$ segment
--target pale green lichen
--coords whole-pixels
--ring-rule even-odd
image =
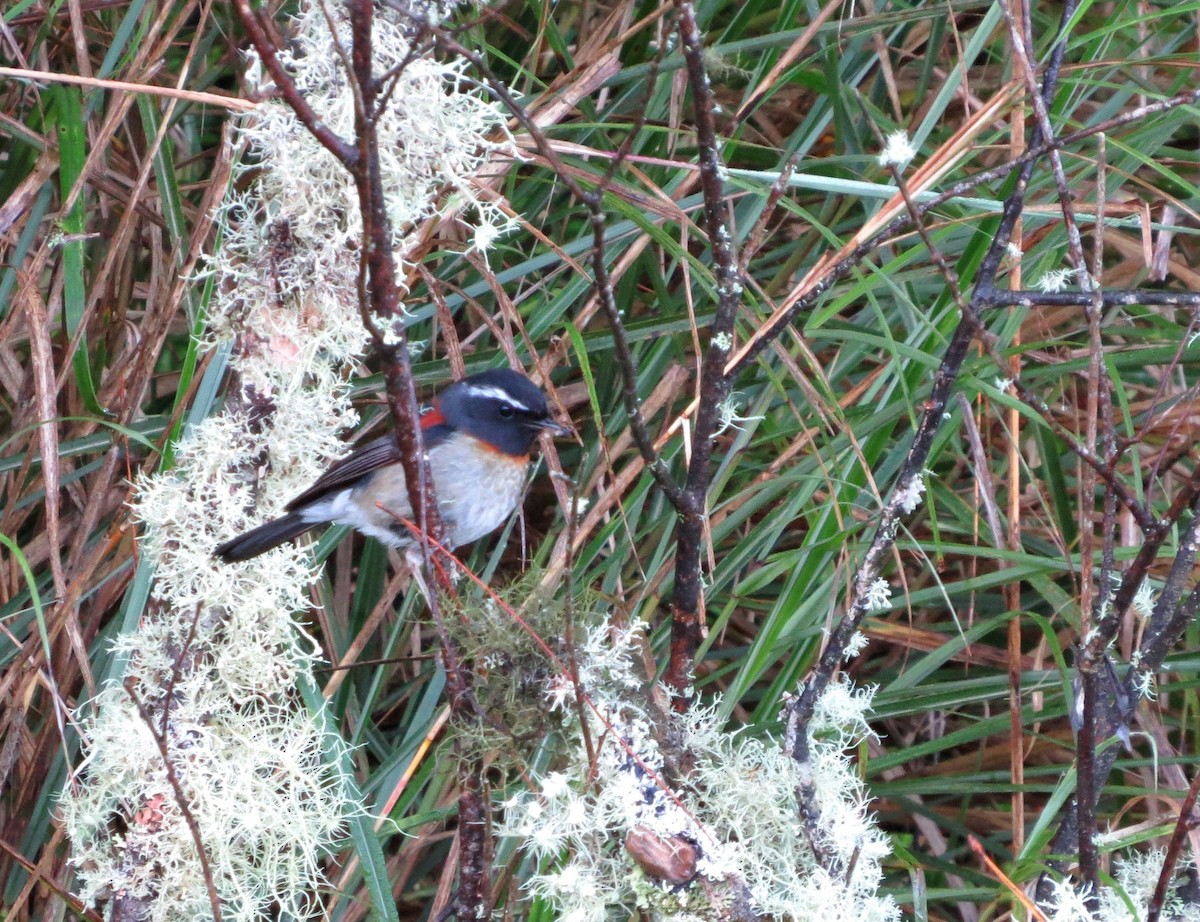
[[[878,894],[888,842],[869,815],[864,787],[845,751],[871,732],[864,721],[872,693],[835,682],[821,699],[808,731],[813,782],[826,848],[845,867],[854,868],[849,880],[822,871],[807,843],[797,807],[798,767],[776,740],[728,732],[714,707],[695,705],[684,714],[649,712],[645,681],[638,671],[639,630],[603,623],[589,630],[577,653],[580,685],[591,701],[577,708],[573,683],[559,678],[550,683],[546,699],[562,716],[562,733],[572,743],[567,765],[541,776],[538,790],[506,801],[500,834],[519,838],[535,869],[526,882],[527,890],[552,904],[563,919],[596,922],[641,908],[655,918],[678,921],[722,918],[724,902],[746,900],[762,916],[819,922],[894,922],[900,917],[896,903]],[[696,871],[709,885],[665,883],[649,878],[620,844],[635,827],[666,841],[686,842],[696,847]],[[687,777],[671,785],[662,738],[689,757]],[[587,759],[577,722],[580,711],[587,714],[596,751],[594,762]]]
[[[198,423],[177,448],[175,470],[140,480],[133,510],[145,528],[140,551],[154,565],[153,599],[135,633],[118,638],[115,650],[128,662],[125,684],[112,684],[80,710],[85,758],[64,792],[60,812],[72,845],[79,897],[89,905],[121,894],[147,899],[153,922],[176,922],[211,916],[208,890],[192,833],[154,736],[161,730],[185,802],[199,830],[225,919],[306,918],[318,912],[323,865],[357,807],[340,770],[342,746],[298,700],[296,683],[310,678],[319,650],[292,617],[310,606],[311,561],[305,549],[288,543],[253,561],[224,565],[211,556],[216,543],[275,514],[345,449],[340,437],[356,420],[346,389],[349,374],[367,342],[356,299],[361,229],[354,183],[277,99],[262,103],[240,126],[238,140],[256,159],[244,172],[245,187],[226,202],[220,215],[224,244],[205,270],[215,278],[207,343],[238,337],[240,348],[232,361],[247,392],[268,409],[259,419],[231,412]],[[499,108],[465,79],[460,65],[418,57],[401,74],[379,129],[395,255],[403,260],[413,224],[470,205],[484,226],[475,243],[490,241],[509,224],[498,203],[481,201],[472,191],[472,176],[486,160],[510,149]],[[284,62],[323,120],[346,138],[352,136],[352,98],[320,3],[302,2]],[[409,53],[403,25],[380,15],[376,32],[377,73],[390,69]]]
[[[1095,912],[1087,903],[1087,893],[1065,879],[1054,882],[1053,895],[1045,912],[1048,922],[1144,922],[1165,860],[1165,851],[1152,849],[1144,852],[1131,851],[1114,861],[1113,886],[1102,886],[1097,894]],[[1200,905],[1183,898],[1173,886],[1161,908],[1160,918],[1174,922],[1200,922]],[[1176,868],[1177,880],[1185,878],[1193,869],[1186,861]]]

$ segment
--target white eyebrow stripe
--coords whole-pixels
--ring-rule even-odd
[[[467,384],[467,391],[471,396],[483,398],[492,398],[510,404],[515,408],[527,412],[532,412],[530,408],[515,398],[508,392],[500,388]]]

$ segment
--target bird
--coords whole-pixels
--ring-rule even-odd
[[[542,431],[565,436],[571,431],[553,419],[542,391],[525,375],[509,369],[494,369],[463,378],[445,388],[421,418],[423,441],[445,531],[445,546],[449,549],[475,541],[501,526],[514,511],[523,493],[532,444]],[[410,550],[418,541],[411,529],[397,518],[414,520],[396,439],[390,434],[369,441],[332,465],[314,484],[286,504],[285,514],[216,546],[214,556],[228,563],[252,559],[324,523],[346,525],[391,547]]]

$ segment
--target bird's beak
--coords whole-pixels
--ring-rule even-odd
[[[572,434],[572,430],[550,418],[547,418],[539,421],[535,424],[538,429],[549,432],[556,437],[565,437]]]

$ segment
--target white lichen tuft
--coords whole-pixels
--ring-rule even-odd
[[[1073,282],[1075,274],[1071,268],[1059,268],[1045,273],[1037,283],[1039,289],[1048,293],[1060,292]]]
[[[1157,593],[1151,581],[1144,578],[1137,590],[1131,603],[1131,607],[1137,616],[1143,620],[1152,616],[1157,600]]]
[[[728,732],[715,704],[693,707],[685,714],[649,712],[644,682],[636,668],[641,637],[637,630],[602,624],[590,632],[577,654],[580,684],[591,701],[583,707],[597,752],[590,762],[580,736],[573,684],[552,682],[547,701],[561,713],[573,754],[566,769],[543,774],[538,791],[508,799],[500,834],[517,837],[535,867],[525,886],[532,894],[553,904],[560,918],[598,921],[640,911],[652,917],[676,922],[722,918],[722,906],[738,902],[765,916],[822,922],[891,922],[900,918],[896,903],[878,894],[888,842],[869,816],[864,788],[845,751],[870,733],[864,718],[872,693],[835,682],[819,702],[809,729],[809,768],[822,828],[822,847],[850,873],[830,875],[816,862],[802,827],[795,793],[802,777],[796,763],[776,740]],[[671,880],[650,874],[623,846],[633,835],[692,856],[683,866],[691,879]],[[689,756],[686,778],[673,784],[661,738]]]
[[[73,843],[81,898],[88,904],[120,893],[147,899],[155,922],[198,918],[210,914],[208,891],[192,834],[154,736],[166,727],[165,745],[205,850],[226,919],[264,919],[277,912],[303,919],[320,910],[313,896],[325,880],[320,866],[344,831],[345,817],[355,809],[338,766],[339,741],[328,736],[323,720],[293,702],[297,679],[310,676],[318,650],[290,616],[310,605],[305,589],[314,574],[304,550],[287,544],[257,562],[223,566],[211,556],[217,539],[248,526],[246,494],[231,484],[230,472],[271,446],[272,470],[264,480],[261,511],[269,513],[313,477],[320,464],[341,449],[335,435],[343,420],[353,418],[335,378],[314,373],[323,388],[278,385],[275,426],[252,437],[240,417],[228,415],[207,419],[179,446],[176,470],[141,481],[134,510],[146,527],[141,552],[156,565],[149,612],[136,632],[116,639],[115,652],[128,660],[126,683],[107,686],[84,713],[86,757],[77,780],[61,801],[64,825]],[[116,833],[118,816],[127,828]]]
[[[206,272],[215,280],[207,343],[237,338],[234,362],[242,388],[234,409],[201,422],[177,445],[175,469],[140,480],[133,511],[145,528],[139,551],[155,570],[152,598],[136,631],[115,641],[127,672],[80,712],[85,759],[63,794],[60,814],[72,844],[80,897],[86,905],[120,896],[144,899],[152,922],[179,922],[212,916],[207,885],[181,798],[196,825],[226,920],[303,919],[319,914],[325,860],[345,835],[346,818],[359,810],[341,773],[342,743],[298,699],[296,683],[310,680],[319,649],[292,616],[309,608],[313,568],[306,550],[289,543],[245,564],[221,564],[211,555],[218,542],[273,516],[345,449],[340,435],[356,421],[345,383],[366,342],[356,296],[362,225],[352,179],[277,100],[269,100],[241,124],[239,143],[253,154],[241,188],[222,207],[223,248],[211,257]],[[509,223],[498,204],[477,200],[471,178],[486,160],[509,148],[502,113],[453,65],[419,57],[401,69],[379,128],[394,255],[403,261],[414,225],[469,209],[479,218],[476,246],[494,241]],[[353,136],[352,95],[319,2],[302,2],[283,61],[325,124],[347,139]],[[403,22],[376,19],[377,74],[395,68],[409,52]],[[169,779],[159,744],[165,745],[182,796]],[[345,22],[338,21],[339,42],[349,44]]]
[[[1162,850],[1150,850],[1145,852],[1132,851],[1115,861],[1114,886],[1102,886],[1097,894],[1098,909],[1094,912],[1085,904],[1086,893],[1066,880],[1056,881],[1046,916],[1049,922],[1144,922],[1166,857]],[[1176,887],[1170,887],[1159,917],[1177,922],[1200,922],[1200,905],[1181,896]],[[1176,882],[1184,881],[1192,870],[1189,861],[1183,861],[1176,867]]]
[[[913,146],[906,132],[899,130],[888,135],[883,149],[878,156],[878,162],[881,167],[893,166],[902,170],[916,155],[916,150]]]
[[[716,434],[720,434],[731,428],[741,431],[744,423],[758,421],[764,419],[762,415],[746,416],[741,414],[741,402],[739,393],[732,392],[717,405],[718,428]]]
[[[268,333],[279,345],[277,363],[301,369],[315,352],[345,361],[360,354],[366,337],[357,313],[357,279],[362,228],[357,189],[350,175],[278,98],[268,98],[245,119],[239,132],[251,155],[255,181],[247,191],[229,201],[223,211],[224,248],[212,260],[211,270],[228,283],[220,286],[211,315],[210,338],[229,336],[246,325]],[[379,16],[373,34],[376,73],[398,70],[394,83],[389,83],[388,106],[377,119],[380,161],[395,259],[402,266],[416,238],[411,228],[428,219],[473,213],[474,248],[483,250],[515,225],[498,201],[475,193],[473,177],[490,158],[516,156],[502,110],[464,76],[465,62],[421,57],[408,61],[407,21]],[[354,138],[355,102],[341,62],[351,44],[348,20],[339,17],[336,37],[330,33],[321,3],[303,2],[295,22],[296,40],[278,54],[322,123],[341,138]],[[251,72],[262,71],[251,52]],[[258,173],[261,163],[273,168]]]
[[[851,661],[866,649],[869,643],[869,637],[860,631],[856,631],[847,642],[843,655],[844,661]]]
[[[920,506],[926,488],[923,477],[919,473],[915,473],[897,490],[894,499],[901,511],[906,514],[910,514]]]
[[[1133,663],[1134,669],[1132,680],[1133,684],[1133,690],[1139,698],[1150,701],[1157,700],[1157,688],[1154,674],[1149,672],[1137,670],[1137,664]]]
[[[863,603],[867,611],[877,611],[887,609],[891,605],[892,588],[885,578],[876,578],[866,589],[863,595]]]

